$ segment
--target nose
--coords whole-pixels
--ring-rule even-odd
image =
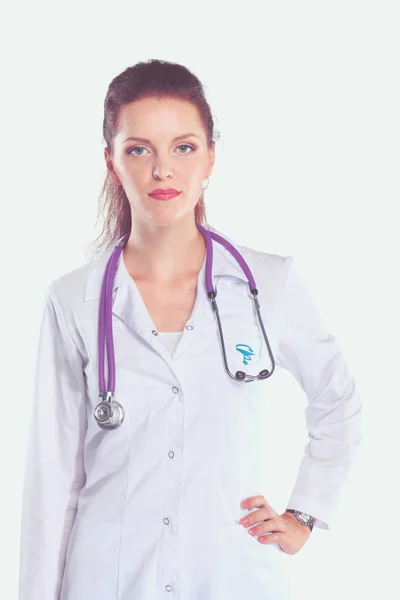
[[[164,179],[172,177],[173,173],[172,172],[172,168],[167,157],[163,158],[158,155],[153,171],[153,176],[158,179]]]

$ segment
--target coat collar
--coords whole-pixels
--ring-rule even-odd
[[[214,288],[217,278],[225,276],[232,276],[247,282],[246,276],[238,263],[228,250],[219,243],[213,240],[213,260],[212,271]],[[96,300],[100,298],[102,283],[107,262],[117,244],[123,238],[121,237],[102,253],[89,267],[89,272],[85,292],[85,301]],[[113,287],[113,293],[118,288],[129,285],[132,279],[127,270],[121,253],[117,266]],[[208,224],[204,224],[205,228],[220,235],[226,239],[240,251],[240,247],[224,234],[219,231]],[[205,258],[200,273],[205,286]]]

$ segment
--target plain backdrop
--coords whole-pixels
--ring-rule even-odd
[[[85,247],[96,238],[97,200],[105,173],[102,138],[103,101],[111,79],[128,66],[155,57],[184,64],[201,79],[221,138],[216,145],[216,163],[205,197],[209,222],[235,241],[263,251],[295,257],[328,330],[338,339],[363,401],[363,442],[342,494],[336,525],[331,531],[315,530],[301,552],[287,558],[295,600],[398,597],[397,559],[399,554],[399,313],[399,105],[399,19],[397,2],[363,0],[254,2],[93,2],[21,2],[2,9],[1,62],[2,81],[1,106],[1,377],[2,381],[1,472],[0,598],[17,598],[21,497],[38,336],[46,289],[53,279],[86,263]],[[275,491],[274,508],[283,513],[308,439],[303,412],[308,399],[291,375],[280,370],[274,381],[274,421],[266,424],[266,433],[277,452],[269,460]]]

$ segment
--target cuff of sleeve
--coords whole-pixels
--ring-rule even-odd
[[[312,516],[316,519],[314,526],[322,529],[329,530],[334,526],[336,515],[335,507],[328,507],[320,503],[313,498],[299,495],[297,494],[292,494],[286,506],[286,508],[300,511]]]

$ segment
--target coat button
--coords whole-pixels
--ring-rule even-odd
[[[164,518],[163,520],[164,524],[168,525],[170,522],[168,518]]]
[[[175,394],[179,392],[179,389],[178,388],[174,386],[172,389],[173,393],[175,393]]]
[[[168,592],[172,591],[172,586],[168,584],[168,585],[165,586],[166,591],[168,591]]]
[[[174,456],[174,452],[173,451],[169,451],[168,456],[171,458],[175,457]]]
[[[193,330],[193,326],[189,325],[187,325],[186,328],[188,330]]]
[[[152,334],[156,336],[158,335],[158,332],[156,330],[152,330]]]

